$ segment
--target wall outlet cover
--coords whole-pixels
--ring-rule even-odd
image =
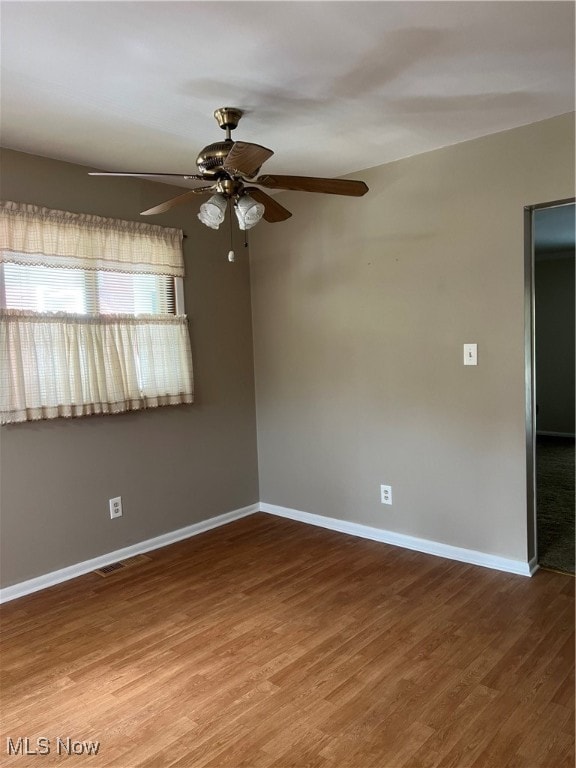
[[[392,487],[389,485],[381,485],[381,504],[392,505]]]

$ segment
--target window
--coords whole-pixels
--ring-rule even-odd
[[[8,202],[0,204],[0,423],[99,413],[111,413],[170,404],[189,403],[193,400],[192,365],[187,320],[183,310],[181,231],[173,229],[52,210],[24,204]]]
[[[80,314],[115,314],[119,313],[138,314],[175,314],[174,278],[162,275],[133,274],[75,269],[54,268],[6,263],[0,265],[4,280],[4,307],[39,312],[50,312],[57,311]]]

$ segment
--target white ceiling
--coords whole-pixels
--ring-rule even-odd
[[[225,138],[211,115],[216,107],[237,105],[247,111],[233,137],[262,144],[275,150],[265,171],[336,177],[428,150],[565,113],[574,110],[574,2],[122,2],[2,2],[2,144],[7,147],[109,170],[195,173],[195,156],[204,145]]]

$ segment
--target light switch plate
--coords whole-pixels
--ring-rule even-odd
[[[468,365],[477,366],[477,343],[469,343],[464,345],[464,365]]]

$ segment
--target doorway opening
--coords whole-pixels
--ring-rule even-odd
[[[574,446],[575,424],[575,281],[576,205],[573,199],[531,206],[525,209],[526,275],[526,419],[527,451],[529,559],[541,567],[568,573],[575,574],[575,459]]]

